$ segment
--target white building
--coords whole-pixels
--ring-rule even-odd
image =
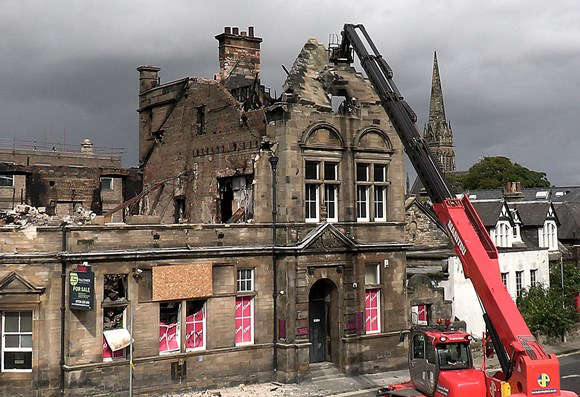
[[[526,289],[536,282],[549,287],[549,268],[550,254],[558,250],[557,229],[559,223],[552,204],[548,202],[507,202],[503,200],[477,200],[471,201],[497,248],[499,253],[498,259],[502,280],[514,300]],[[479,337],[485,330],[481,305],[470,280],[465,278],[462,265],[457,256],[448,259],[448,269],[449,277],[440,284],[445,290],[445,299],[452,301],[452,316],[466,322],[468,331]]]

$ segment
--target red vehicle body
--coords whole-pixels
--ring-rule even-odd
[[[409,353],[409,368],[412,382],[393,386],[382,395],[454,397],[555,396],[578,397],[575,393],[560,390],[559,362],[555,355],[546,353],[532,335],[516,305],[502,283],[498,261],[498,252],[487,231],[467,197],[459,199],[452,194],[428,146],[415,127],[416,116],[401,95],[393,80],[392,70],[380,54],[363,25],[345,24],[342,34],[342,44],[332,49],[331,59],[336,63],[352,63],[354,51],[373,86],[425,188],[431,199],[436,216],[446,228],[455,246],[455,250],[462,263],[465,277],[470,279],[482,305],[486,327],[502,369],[492,376],[488,376],[483,370],[474,369],[468,334],[452,330],[411,329]]]

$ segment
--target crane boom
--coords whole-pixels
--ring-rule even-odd
[[[331,60],[336,63],[353,63],[353,50],[357,55],[368,78],[375,89],[420,179],[433,203],[434,210],[441,223],[445,225],[454,244],[456,252],[462,263],[465,277],[470,279],[485,311],[484,318],[503,372],[497,376],[510,384],[513,391],[528,396],[537,395],[539,378],[547,374],[552,382],[548,390],[543,385],[542,394],[560,395],[559,363],[555,355],[547,354],[532,335],[521,314],[502,282],[499,267],[497,249],[467,196],[460,199],[455,198],[446,182],[437,160],[433,156],[427,144],[415,126],[416,117],[410,107],[404,100],[393,80],[393,72],[372,41],[363,25],[346,24],[343,29],[341,45],[332,51]]]

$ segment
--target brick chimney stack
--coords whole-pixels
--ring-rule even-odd
[[[247,32],[243,31],[240,32],[238,27],[225,27],[224,32],[214,37],[219,41],[219,65],[220,69],[216,76],[217,80],[228,78],[228,80],[239,80],[238,86],[243,85],[243,80],[248,80],[253,81],[257,73],[260,73],[260,45],[262,38],[254,36],[254,27],[249,27]]]
[[[139,73],[139,93],[142,93],[158,85],[159,85],[159,75],[160,67],[143,65],[136,68]]]
[[[521,190],[521,184],[518,180],[517,182],[507,182],[504,194],[505,199],[516,199],[523,198],[524,196]]]

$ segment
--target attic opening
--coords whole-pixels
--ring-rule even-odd
[[[246,221],[253,218],[253,174],[249,175],[245,175],[221,178],[218,178],[219,196],[219,202],[218,206],[219,212],[219,223],[236,223]]]
[[[331,105],[333,113],[338,114],[346,114],[351,113],[353,109],[351,97],[347,96],[343,89],[341,92],[336,93],[339,95],[331,95]]]

